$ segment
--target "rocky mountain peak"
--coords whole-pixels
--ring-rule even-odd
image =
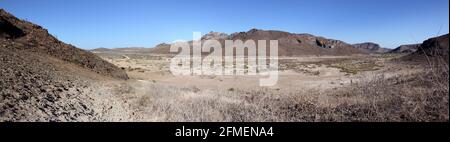
[[[209,40],[213,39],[217,40],[224,39],[228,38],[229,35],[225,33],[215,32],[212,31],[204,35],[201,39],[204,40]]]

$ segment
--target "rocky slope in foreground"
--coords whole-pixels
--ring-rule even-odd
[[[93,121],[101,119],[95,105],[94,98],[90,95],[92,91],[91,80],[100,80],[104,79],[121,80],[129,78],[124,71],[98,57],[93,54],[64,43],[58,40],[41,27],[32,23],[20,20],[0,8],[0,98],[0,121]]]
[[[58,59],[72,63],[91,70],[100,74],[116,78],[124,79],[128,78],[125,72],[121,70],[115,66],[103,60],[95,55],[91,53],[62,42],[57,39],[53,36],[49,34],[47,30],[37,25],[18,19],[0,8],[0,23],[1,27],[0,34],[0,38],[3,48],[7,48],[11,49],[28,51],[30,52],[34,52],[37,54],[44,54],[49,55]]]

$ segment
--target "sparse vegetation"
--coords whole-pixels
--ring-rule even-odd
[[[359,61],[343,62],[331,64],[330,63],[329,67],[337,68],[341,70],[339,71],[352,75],[354,75],[360,72],[365,71],[372,71],[377,70],[381,67],[383,67],[382,65],[378,65],[375,61],[367,60],[365,61]]]
[[[403,75],[399,76],[387,77],[382,74],[371,76],[353,85],[324,93],[320,93],[314,90],[306,90],[302,92],[284,94],[266,89],[258,89],[250,91],[240,90],[236,90],[230,87],[227,91],[213,90],[201,90],[154,84],[142,85],[146,88],[140,88],[135,85],[130,86],[132,89],[124,93],[139,94],[142,97],[135,99],[141,102],[136,109],[144,111],[145,117],[144,121],[225,121],[242,122],[265,121],[293,121],[297,122],[326,121],[448,121],[448,82],[445,84],[445,78],[430,78],[414,79],[418,74]],[[424,71],[427,73],[419,76],[428,76],[429,71]],[[442,86],[430,85],[439,82]],[[444,73],[448,76],[448,72]]]
[[[297,122],[326,121],[411,121],[448,121],[448,68],[437,67],[429,68],[390,61],[381,56],[371,56],[371,58],[356,58],[334,61],[323,61],[319,63],[306,62],[301,65],[287,64],[286,70],[300,69],[308,76],[317,76],[314,74],[305,73],[319,68],[326,74],[332,69],[331,65],[339,65],[344,68],[348,68],[356,74],[363,74],[363,76],[343,77],[353,79],[347,83],[337,80],[331,81],[329,85],[336,86],[330,89],[313,88],[302,88],[296,91],[286,87],[282,89],[255,88],[245,89],[241,87],[220,87],[214,89],[210,87],[203,88],[174,85],[165,85],[157,83],[149,84],[122,84],[130,87],[127,92],[121,92],[116,94],[134,94],[135,100],[139,102],[138,105],[132,105],[132,110],[136,109],[145,116],[140,116],[139,121],[229,121],[235,122],[270,121],[293,121]],[[130,104],[135,104],[131,100]]]

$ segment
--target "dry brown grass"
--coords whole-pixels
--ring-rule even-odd
[[[425,65],[413,64],[407,66],[405,62],[391,61],[399,56],[380,57],[357,59],[340,59],[309,62],[302,62],[294,60],[285,60],[280,63],[286,70],[305,69],[302,73],[308,74],[321,66],[339,65],[356,71],[357,75],[352,75],[351,77],[361,76],[361,79],[355,80],[348,85],[344,85],[331,89],[316,88],[297,91],[283,88],[275,89],[262,88],[244,89],[236,87],[224,87],[220,89],[196,87],[193,83],[183,87],[179,85],[150,80],[146,81],[127,82],[111,92],[122,97],[128,103],[133,116],[124,121],[158,121],[195,122],[199,121],[216,122],[262,122],[312,122],[335,121],[341,122],[354,121],[384,122],[409,121],[448,121],[448,79],[448,65],[444,62],[435,62]]]
[[[122,94],[134,94],[134,101],[127,99],[136,113],[143,113],[138,121],[199,122],[224,122],[283,122],[352,121],[368,121],[372,122],[391,121],[448,121],[448,71],[439,72],[439,78],[433,75],[438,70],[427,70],[422,73],[418,73],[388,77],[383,74],[375,74],[349,87],[341,88],[324,92],[313,90],[284,94],[268,89],[263,88],[250,91],[236,89],[212,90],[200,90],[195,87],[178,87],[147,82],[145,83],[127,84],[127,89],[120,89]]]
[[[346,115],[346,113],[340,113],[344,116],[342,120],[361,121],[448,121],[448,72],[444,73],[443,76],[447,76],[447,79],[443,78],[432,78],[428,70],[423,74],[404,75],[387,78],[382,75],[377,75],[371,80],[366,83],[358,84],[349,89],[348,94],[350,96],[354,96],[358,95],[363,102],[355,105],[342,105],[337,107],[338,110],[345,110],[351,115]],[[433,85],[438,83],[441,85]]]

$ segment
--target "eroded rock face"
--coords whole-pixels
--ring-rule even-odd
[[[383,48],[378,44],[370,42],[367,42],[363,43],[353,44],[354,47],[362,51],[363,52],[371,54],[372,53],[385,53],[390,51],[390,49],[384,48]]]
[[[346,46],[346,43],[345,43],[341,41],[336,40],[332,40],[321,38],[317,38],[316,41],[317,46],[324,48],[333,48],[337,47]]]
[[[0,38],[9,39],[13,39],[24,36],[25,34],[22,30],[18,28],[2,17],[0,17]]]
[[[279,49],[278,47],[279,56],[287,56],[310,55],[343,55],[362,54],[366,54],[356,49],[354,49],[353,46],[344,42],[339,40],[329,39],[322,37],[316,36],[309,34],[298,34],[280,31],[253,29],[247,32],[241,32],[232,34],[229,38],[234,40],[238,39],[243,40],[279,40]]]
[[[201,39],[204,40],[223,40],[228,38],[229,36],[228,34],[217,32],[211,32],[213,31],[210,32],[202,37]]]

